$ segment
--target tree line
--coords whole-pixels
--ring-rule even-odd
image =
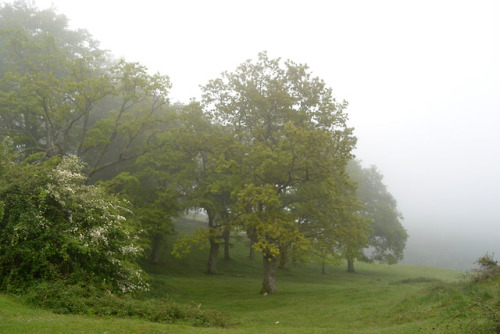
[[[365,168],[352,154],[357,140],[347,122],[347,102],[338,102],[324,81],[312,75],[307,65],[270,58],[265,52],[202,86],[202,100],[171,104],[168,96],[171,85],[168,76],[149,73],[145,66],[116,58],[99,48],[99,44],[86,30],[69,30],[66,17],[51,9],[41,10],[26,2],[19,1],[0,6],[0,132],[2,136],[0,198],[0,288],[17,287],[28,282],[60,276],[75,280],[108,280],[114,289],[126,290],[144,286],[140,271],[134,263],[141,249],[146,250],[150,261],[157,263],[166,237],[174,231],[174,218],[189,210],[203,210],[207,217],[207,228],[176,242],[174,254],[181,256],[199,242],[209,242],[208,274],[217,274],[217,260],[220,246],[225,245],[225,258],[229,257],[229,238],[234,232],[247,234],[253,251],[261,252],[263,259],[262,293],[274,293],[276,289],[276,268],[296,261],[315,260],[324,270],[327,264],[347,260],[349,271],[354,271],[355,259],[395,263],[401,259],[407,238],[395,200],[382,182],[382,175],[375,167]],[[42,258],[36,258],[29,250],[47,249]]]

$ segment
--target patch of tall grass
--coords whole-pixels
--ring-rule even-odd
[[[425,288],[422,293],[413,295],[399,305],[395,312],[405,312],[413,318],[430,318],[441,319],[437,322],[433,321],[420,329],[424,331],[438,330],[447,333],[500,333],[500,268],[497,264],[489,266],[483,266],[478,270],[463,275],[459,282],[441,282],[433,284]]]
[[[202,309],[194,305],[183,305],[175,302],[171,299],[165,297],[161,298],[145,298],[139,295],[135,296],[127,295],[119,296],[109,293],[103,293],[103,291],[92,286],[72,285],[67,285],[61,282],[48,283],[44,282],[28,290],[21,298],[30,305],[48,309],[58,314],[71,314],[105,316],[111,316],[125,318],[134,318],[161,323],[182,323],[194,326],[217,327],[224,327],[228,326],[228,321],[220,312]]]

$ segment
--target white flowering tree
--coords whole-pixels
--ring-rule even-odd
[[[76,157],[69,156],[56,160],[50,160],[42,164],[16,164],[2,154],[0,164],[0,289],[16,291],[40,281],[62,280],[70,284],[80,283],[93,285],[116,292],[122,293],[147,288],[143,273],[134,261],[143,251],[133,226],[130,222],[132,215],[128,208],[128,203],[106,193],[102,187],[85,184],[86,178],[82,172],[83,167]]]

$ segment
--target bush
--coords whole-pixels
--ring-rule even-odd
[[[106,193],[103,188],[85,184],[86,178],[82,173],[83,165],[73,156],[49,160],[42,163],[14,163],[0,153],[0,288],[12,292],[21,292],[33,285],[46,281],[63,281],[70,284],[82,283],[118,293],[123,293],[147,288],[143,273],[134,260],[143,253],[134,226],[131,221],[132,215],[128,207],[128,203]]]
[[[196,326],[206,326],[227,327],[228,321],[219,313],[212,310],[203,310],[199,307],[190,305],[180,305],[168,299],[141,299],[128,295],[119,296],[109,293],[102,294],[102,290],[80,284],[68,285],[60,281],[50,283],[45,282],[30,288],[24,296],[25,301],[34,306],[48,308],[57,313],[81,314],[103,316],[134,317],[154,322],[167,323],[181,322]]]
[[[500,276],[500,266],[498,265],[498,261],[494,260],[493,255],[486,254],[482,257],[478,259],[475,263],[479,265],[479,269],[475,271],[474,281],[479,282],[496,277]]]
[[[487,254],[476,261],[480,268],[474,271],[469,275],[457,286],[458,292],[461,296],[460,300],[451,300],[450,304],[447,310],[450,315],[449,319],[457,322],[463,333],[500,333],[500,300],[498,297],[500,293],[500,268],[492,256]]]

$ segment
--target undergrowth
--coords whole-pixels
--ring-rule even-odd
[[[500,268],[497,261],[493,260],[492,256],[487,254],[476,261],[480,268],[464,276],[461,282],[455,284],[437,285],[429,289],[427,297],[441,299],[441,307],[446,315],[445,319],[439,325],[446,329],[453,327],[464,333],[500,333]]]
[[[48,283],[44,282],[28,290],[22,297],[28,304],[38,307],[49,309],[56,313],[65,314],[74,314],[104,316],[111,316],[124,318],[128,317],[163,323],[183,323],[195,326],[212,327],[228,327],[228,320],[220,313],[213,310],[204,310],[195,305],[183,305],[166,298],[145,299],[140,296],[125,295],[119,296],[101,290],[91,286],[69,285],[60,282]]]
[[[435,278],[422,277],[419,277],[415,278],[410,278],[401,280],[395,283],[407,284],[420,283],[442,283],[443,281],[439,279]]]

